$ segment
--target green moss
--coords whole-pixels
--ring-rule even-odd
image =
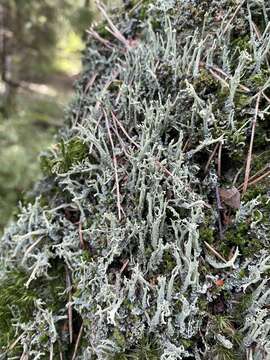
[[[217,360],[239,360],[238,354],[236,354],[234,350],[226,348],[220,344],[219,344],[215,346],[212,353],[213,353],[214,358]]]
[[[233,326],[231,321],[232,319],[228,316],[220,315],[218,315],[214,317],[214,325],[220,333],[226,334],[230,336],[234,334],[234,331]]]
[[[214,228],[208,227],[202,227],[200,230],[200,238],[201,242],[205,241],[209,243],[210,244],[214,243],[215,239],[214,240],[214,235],[215,231]]]
[[[115,329],[112,336],[112,341],[113,341],[122,349],[126,348],[125,347],[126,342],[125,337],[118,328],[115,328]]]
[[[51,175],[55,171],[54,168],[61,172],[65,172],[69,170],[73,165],[80,162],[86,158],[89,153],[87,145],[78,138],[73,138],[67,142],[61,141],[59,144],[55,145],[56,151],[56,157],[54,153],[50,152],[41,156],[41,166],[42,172],[46,175]]]
[[[249,35],[243,36],[242,34],[242,36],[235,38],[232,42],[232,44],[231,44],[234,49],[237,48],[241,51],[245,51],[250,48],[250,40]]]
[[[61,148],[62,160],[60,165],[60,169],[63,171],[68,171],[72,165],[80,162],[87,156],[88,152],[88,146],[84,143],[78,138],[73,138],[75,139],[72,139],[66,143],[63,141],[61,141]]]
[[[251,76],[248,81],[249,81],[250,85],[250,86],[255,87],[260,87],[262,86],[268,81],[270,73],[268,69],[266,70],[261,70],[261,72],[259,73],[257,73]]]
[[[193,85],[195,89],[198,93],[205,91],[207,88],[207,91],[216,89],[219,87],[219,83],[218,82],[206,69],[202,68],[199,73],[196,79],[194,80]]]
[[[25,286],[25,284],[28,278],[24,272],[16,271],[8,273],[8,277],[4,278],[0,285],[0,332],[1,333],[0,340],[0,347],[1,347],[14,341],[15,334],[15,330],[12,325],[13,315],[11,307],[15,307],[20,312],[21,316],[21,321],[26,322],[31,318],[34,302],[36,298],[36,293],[31,286],[28,290]]]
[[[175,258],[174,258],[169,250],[165,250],[163,256],[162,268],[164,266],[165,271],[170,273],[175,267],[176,265]]]

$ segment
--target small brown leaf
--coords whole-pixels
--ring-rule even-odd
[[[239,209],[240,207],[240,193],[237,189],[236,187],[233,187],[229,189],[219,189],[220,197],[222,202],[228,206],[235,209]]]
[[[222,279],[218,279],[215,281],[215,285],[218,287],[222,287],[224,285],[225,281]]]

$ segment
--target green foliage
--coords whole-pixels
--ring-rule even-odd
[[[88,149],[87,145],[77,138],[74,138],[67,142],[63,142],[65,141],[61,139],[61,143],[54,145],[56,152],[45,154],[41,156],[41,168],[44,174],[49,175],[57,171],[64,172],[68,171],[72,166],[77,164],[82,161],[87,157],[88,153]]]
[[[0,298],[0,330],[1,334],[0,341],[0,348],[2,348],[8,344],[10,345],[15,339],[15,328],[12,324],[15,312],[19,310],[21,321],[26,322],[31,318],[34,304],[34,300],[37,298],[36,290],[32,288],[27,290],[25,287],[25,283],[27,280],[27,274],[17,270],[16,272],[9,272],[4,279],[1,279],[0,284],[1,297]]]

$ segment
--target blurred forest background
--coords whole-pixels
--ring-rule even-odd
[[[0,69],[1,73],[0,88],[0,234],[11,217],[16,211],[16,205],[24,200],[25,194],[32,188],[33,184],[40,176],[39,153],[53,143],[55,135],[64,122],[64,113],[72,95],[72,86],[80,71],[81,65],[81,55],[86,37],[85,31],[99,16],[95,8],[94,0],[1,0],[0,7]],[[115,6],[116,0],[103,1],[109,8]]]

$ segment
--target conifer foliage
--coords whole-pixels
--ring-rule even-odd
[[[150,359],[174,360],[179,359],[245,359],[262,360],[270,358],[269,287],[270,253],[269,151],[270,67],[270,7],[268,1],[260,0],[167,0],[145,1],[125,1],[116,14],[109,16],[102,4],[97,4],[105,22],[88,30],[89,40],[84,57],[84,70],[76,87],[76,94],[71,105],[66,125],[59,136],[59,142],[40,157],[45,179],[38,185],[36,199],[21,211],[17,221],[7,229],[1,243],[0,343],[4,359]]]

